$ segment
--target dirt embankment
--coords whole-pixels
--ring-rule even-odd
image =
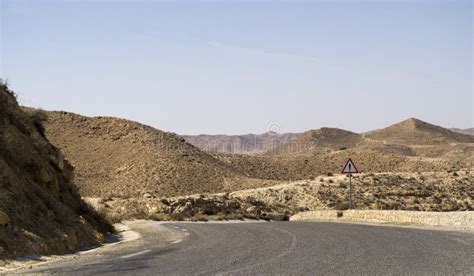
[[[44,134],[44,130],[41,123],[44,118],[44,114],[40,112],[26,113],[20,108],[13,93],[4,85],[0,83],[0,211],[4,212],[9,218],[9,225],[0,227],[0,259],[35,254],[60,254],[72,252],[82,247],[98,245],[104,240],[104,236],[107,232],[112,230],[112,226],[104,221],[100,216],[81,200],[76,188],[73,184],[73,168],[65,159],[60,151],[49,143]]]

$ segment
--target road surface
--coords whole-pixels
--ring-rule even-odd
[[[80,275],[108,274],[113,275],[202,274],[236,275],[269,273],[290,274],[353,275],[427,275],[474,275],[474,234],[468,233],[350,224],[314,222],[273,222],[271,223],[187,223],[151,224],[137,229],[142,235],[142,239],[88,253],[75,258],[41,266],[17,273],[34,273]]]

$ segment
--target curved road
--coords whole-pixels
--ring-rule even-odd
[[[449,232],[380,226],[315,222],[274,222],[270,223],[170,223],[144,227],[140,231],[143,238],[117,249],[88,253],[74,259],[39,267],[33,270],[20,272],[72,274],[83,275],[106,274],[116,275],[197,274],[208,275],[253,274],[272,273],[288,274],[381,275],[406,274],[474,275],[474,237],[473,233]]]

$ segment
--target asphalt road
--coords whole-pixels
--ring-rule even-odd
[[[114,275],[201,274],[205,275],[252,274],[290,274],[353,275],[474,275],[474,237],[473,233],[449,232],[404,228],[334,223],[298,222],[274,223],[184,223],[166,224],[141,230],[143,238],[122,248],[89,253],[75,259],[39,267],[27,272],[52,274],[83,275],[109,274]]]

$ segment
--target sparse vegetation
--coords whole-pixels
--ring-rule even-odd
[[[17,99],[17,94],[13,91],[9,89],[8,82],[7,80],[4,80],[0,78],[0,89],[14,98]]]
[[[252,219],[286,221],[291,215],[301,212],[322,209],[348,210],[348,186],[334,180],[341,176],[335,176],[327,180],[340,184],[333,185],[322,183],[318,181],[302,181],[266,188],[237,191],[231,194],[199,195],[188,197],[136,199],[113,199],[104,203],[109,207],[108,213],[118,213],[124,219],[128,219],[138,216],[132,211],[123,212],[123,207],[127,210],[142,209],[140,217],[162,221],[194,221],[217,220]],[[452,174],[442,173],[424,173],[415,177],[409,173],[397,174],[362,174],[353,181],[353,204],[358,209],[391,210],[442,211],[474,210],[474,203],[469,195],[468,188],[474,180],[474,175],[470,175],[467,179],[460,182]],[[446,193],[447,186],[453,193]]]

